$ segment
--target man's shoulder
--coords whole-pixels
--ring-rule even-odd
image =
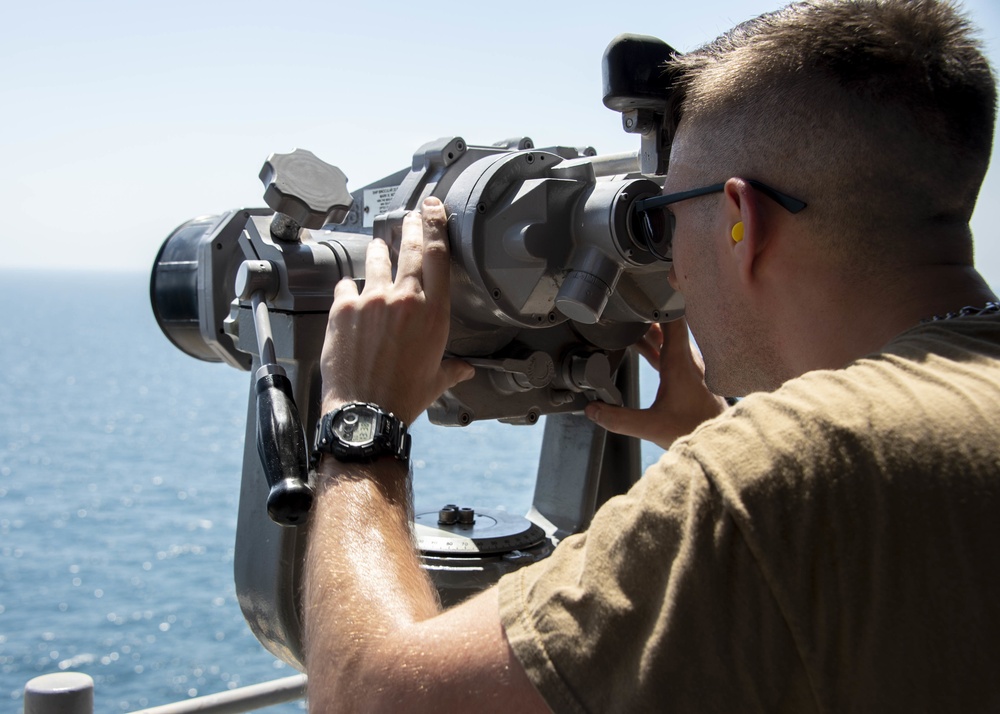
[[[970,362],[975,362],[1000,368],[1000,312],[987,315],[924,322],[900,334],[871,358],[876,359],[883,356],[893,356],[916,360],[933,359],[935,365],[948,369]]]
[[[804,375],[771,394],[753,395],[679,445],[698,461],[740,531],[786,617],[808,669],[816,675],[817,689],[836,700],[846,683],[874,698],[887,681],[906,681],[912,671],[925,672],[924,679],[947,692],[955,681],[974,683],[983,677],[982,652],[996,653],[1000,621],[994,604],[1000,595],[1000,577],[992,566],[1000,533],[1000,472],[995,431],[1000,415],[1000,320],[957,321],[921,326],[899,337],[883,350],[841,369]]]
[[[993,467],[985,452],[970,445],[995,442],[995,424],[1000,422],[1000,317],[919,326],[897,337],[882,350],[837,370],[819,370],[790,381],[774,392],[749,395],[721,417],[704,425],[677,445],[698,461],[717,489],[733,494],[756,490],[801,492],[840,486],[852,480],[886,479],[903,471],[932,474],[955,468],[974,470]]]
[[[920,440],[927,445],[948,444],[948,434],[955,432],[966,435],[991,433],[1000,413],[1000,315],[921,324],[899,335],[880,351],[857,360],[841,369],[816,371],[789,382],[771,396],[781,409],[804,406],[804,417],[815,422],[830,435],[857,433],[860,441],[873,449],[880,439],[887,444]]]

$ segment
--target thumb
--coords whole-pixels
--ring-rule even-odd
[[[610,432],[652,441],[655,434],[653,428],[653,420],[648,410],[614,406],[606,403],[594,401],[585,406],[585,414],[593,422]]]
[[[663,340],[662,355],[666,364],[680,364],[691,361],[692,350],[685,318],[680,318],[663,326]]]
[[[442,361],[440,371],[441,393],[461,382],[466,381],[475,376],[475,368],[463,360],[454,358],[450,358]]]

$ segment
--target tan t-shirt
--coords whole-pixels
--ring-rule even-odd
[[[957,319],[919,326],[898,337],[884,351],[840,370],[811,372],[770,394],[753,395],[674,445],[628,494],[615,498],[597,513],[588,532],[567,538],[548,559],[500,580],[501,613],[508,640],[534,683],[554,710],[570,712],[660,711],[767,712],[1000,711],[1000,316]]]

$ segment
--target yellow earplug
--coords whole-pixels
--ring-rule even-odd
[[[742,221],[735,223],[732,228],[731,235],[733,240],[738,243],[743,240],[744,236],[744,225]]]

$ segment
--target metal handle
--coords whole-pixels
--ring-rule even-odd
[[[257,441],[258,452],[270,490],[267,500],[267,511],[272,520],[283,526],[296,526],[305,521],[313,501],[313,492],[308,483],[308,462],[305,441],[297,408],[293,399],[291,383],[287,376],[265,366],[259,370],[256,385]]]

